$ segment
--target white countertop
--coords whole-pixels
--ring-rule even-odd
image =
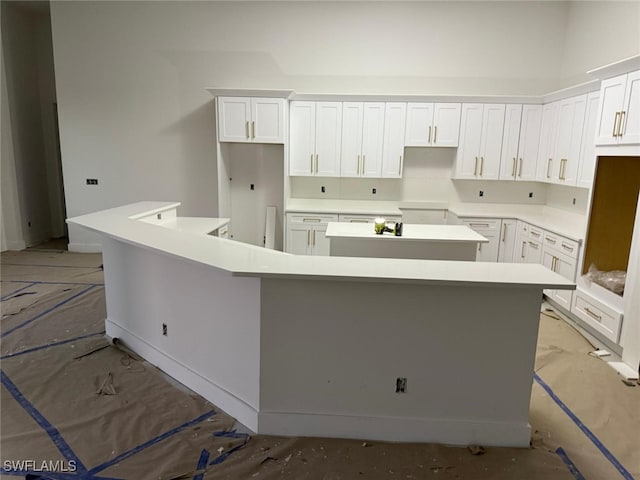
[[[381,215],[381,216],[390,215],[401,216],[402,212],[398,207],[398,202],[379,201],[327,199],[312,199],[292,198],[287,201],[286,212],[290,213],[306,212],[315,213],[352,214]]]
[[[201,234],[208,234],[217,230],[221,227],[228,224],[230,220],[229,218],[188,217],[178,217],[174,218],[171,218],[157,224],[160,226],[186,232]]]
[[[411,224],[403,224],[402,236],[396,236],[391,233],[376,234],[374,228],[374,224],[329,222],[327,226],[326,237],[359,238],[374,238],[383,241],[405,241],[448,242],[455,243],[462,242],[487,243],[489,240],[484,237],[465,225],[433,225]]]
[[[509,288],[530,287],[564,289],[573,289],[576,285],[539,264],[522,264],[478,262],[314,256],[292,255],[227,239],[168,228],[134,219],[177,207],[177,202],[142,202],[71,218],[67,222],[124,242],[228,271],[235,275],[282,278],[349,280],[455,286],[455,285],[500,286]]]

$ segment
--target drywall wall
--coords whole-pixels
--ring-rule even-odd
[[[37,59],[39,46],[36,36],[37,24],[32,13],[11,2],[2,2],[2,38],[7,97],[6,115],[3,120],[7,123],[3,135],[10,136],[10,141],[5,147],[3,141],[3,167],[5,166],[4,153],[8,156],[6,162],[8,179],[10,182],[12,163],[15,172],[17,200],[14,206],[15,215],[20,219],[20,229],[15,240],[20,244],[24,241],[27,246],[49,239],[51,231],[49,208],[45,150],[42,139],[42,123],[40,107],[39,67]]]
[[[204,88],[263,88],[292,89],[301,93],[493,94],[537,95],[560,89],[564,58],[579,47],[575,44],[565,53],[567,26],[578,36],[582,19],[567,2],[118,2],[53,2],[51,7],[66,201],[69,217],[143,199],[181,200],[184,215],[217,215],[217,205],[213,100]],[[606,37],[596,62],[608,63],[619,59],[615,39]],[[77,246],[93,243],[91,234],[70,231],[71,242]],[[85,178],[99,178],[98,186],[86,186]],[[590,63],[588,50],[582,62]]]

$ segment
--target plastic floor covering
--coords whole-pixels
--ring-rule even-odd
[[[462,447],[323,438],[296,438],[250,435],[234,429],[234,419],[131,352],[108,343],[104,337],[105,315],[103,275],[100,255],[49,251],[2,252],[0,292],[1,307],[0,340],[1,391],[0,404],[0,478],[66,479],[235,479],[444,479],[607,480],[640,478],[640,386],[628,387],[606,363],[587,354],[594,348],[566,322],[553,315],[542,314],[529,419],[534,431],[530,448]]]

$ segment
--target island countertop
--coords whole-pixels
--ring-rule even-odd
[[[413,241],[415,240],[433,242],[448,242],[452,243],[459,242],[489,243],[489,240],[465,225],[439,225],[417,224],[403,224],[402,232],[402,236],[396,236],[391,233],[376,234],[372,223],[361,223],[329,222],[327,226],[326,237],[361,238],[376,238],[385,241]]]

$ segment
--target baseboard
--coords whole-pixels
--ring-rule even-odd
[[[226,390],[222,388],[209,379],[201,375],[128,330],[111,320],[105,319],[105,325],[106,335],[112,338],[116,338],[124,345],[164,372],[195,392],[214,404],[219,409],[232,416],[252,431],[256,432],[258,427],[258,411],[250,405]]]
[[[85,253],[102,253],[102,244],[84,243],[80,243],[72,242],[68,244],[68,252]]]
[[[19,251],[23,250],[27,248],[27,243],[23,240],[19,240],[21,241],[7,241],[6,248],[7,246],[6,250],[11,251]]]
[[[526,448],[530,446],[531,428],[530,424],[449,419],[394,417],[381,417],[327,414],[314,414],[291,412],[260,412],[259,416],[258,433],[271,435],[332,437],[382,441],[409,442],[423,442],[456,445],[507,446]]]

